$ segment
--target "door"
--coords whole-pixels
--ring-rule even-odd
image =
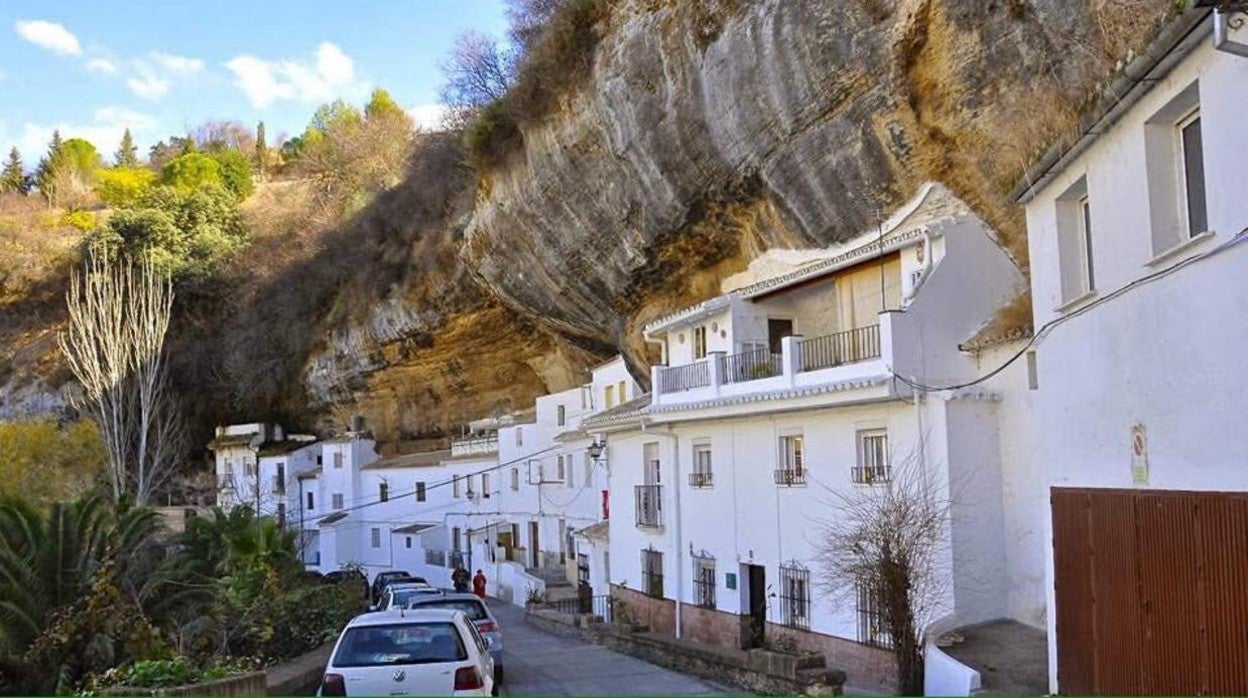
[[[782,338],[793,335],[793,321],[790,319],[768,318],[768,339],[769,349],[772,354],[782,354],[781,342]]]
[[[576,555],[577,561],[577,588],[579,603],[579,613],[592,613],[592,603],[593,591],[590,582],[590,573],[589,558],[587,554],[579,553]]]
[[[743,571],[742,577],[745,581],[745,592],[747,599],[747,613],[741,616],[741,624],[740,643],[743,650],[764,646],[766,634],[766,583],[765,566],[751,565],[742,565]]]
[[[504,549],[504,559],[510,561],[514,560],[513,554],[513,550],[515,546],[513,535],[511,530],[505,531],[498,531],[496,544]]]
[[[532,520],[529,524],[529,543],[530,559],[529,564],[530,568],[535,569],[539,567],[540,556],[539,545],[539,523]]]

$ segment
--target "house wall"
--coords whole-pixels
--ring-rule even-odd
[[[707,331],[707,352],[735,353],[734,342],[740,343],[741,339],[734,336],[735,322],[745,317],[744,311],[739,308],[739,303],[735,301],[730,307],[694,322],[683,324],[668,331],[666,335],[667,339],[668,365],[675,366],[686,365],[695,362],[694,353],[693,327],[705,326]],[[766,338],[765,329],[760,342]]]
[[[1199,490],[1248,490],[1243,454],[1248,452],[1248,430],[1242,429],[1240,414],[1248,382],[1243,370],[1242,349],[1248,342],[1248,288],[1242,281],[1248,265],[1248,244],[1238,246],[1131,290],[1053,327],[1037,344],[1039,389],[1035,396],[1037,460],[1044,472],[1044,485]],[[1085,175],[1092,212],[1096,282],[1100,297],[1182,259],[1214,250],[1248,226],[1248,197],[1243,196],[1248,174],[1248,133],[1243,126],[1248,107],[1248,60],[1214,51],[1204,42],[1026,206],[1036,326],[1061,317],[1061,266],[1057,243],[1057,197]],[[1160,261],[1155,260],[1153,221],[1158,217],[1149,196],[1150,164],[1145,153],[1145,122],[1196,80],[1199,84],[1207,205],[1212,235]],[[1133,480],[1132,427],[1141,425],[1147,436],[1147,479]],[[1030,527],[1043,529],[1047,578],[1052,579],[1051,524],[1046,496]],[[1056,688],[1055,614],[1051,585],[1046,585],[1051,688]]]

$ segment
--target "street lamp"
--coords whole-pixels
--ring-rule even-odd
[[[597,439],[587,447],[586,451],[591,460],[595,462],[600,462],[605,451],[606,443]]]

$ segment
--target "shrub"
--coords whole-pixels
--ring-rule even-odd
[[[190,152],[173,159],[163,167],[161,179],[162,183],[184,193],[196,190],[213,185],[223,185],[221,165],[210,156],[196,152]]]
[[[222,185],[240,201],[250,196],[255,189],[252,177],[252,167],[250,158],[235,148],[226,148],[210,153],[210,157],[217,162],[220,168],[220,177]]]
[[[510,113],[505,101],[499,101],[486,106],[469,125],[465,134],[465,144],[473,164],[479,168],[499,163],[508,154],[523,144],[523,137]]]
[[[96,225],[96,217],[91,211],[75,210],[67,212],[61,216],[60,224],[64,226],[68,226],[84,232],[93,229]]]
[[[96,192],[104,203],[112,207],[122,207],[134,205],[145,195],[152,185],[156,177],[155,173],[146,168],[132,167],[117,167],[98,171],[97,176]]]
[[[163,660],[145,660],[137,661],[121,673],[119,684],[147,688],[160,688],[190,684],[199,681],[199,672],[182,656]]]

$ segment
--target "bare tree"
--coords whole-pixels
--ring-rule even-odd
[[[534,45],[555,12],[564,4],[567,0],[506,0],[506,14],[509,25],[508,37],[521,53],[526,52]]]
[[[476,112],[485,106],[503,99],[512,82],[514,74],[514,54],[492,37],[473,31],[468,31],[458,35],[450,55],[441,67],[445,80],[441,93],[441,99],[448,109],[446,125],[451,128],[461,128],[468,123]]]
[[[923,695],[926,628],[946,611],[948,582],[947,535],[952,507],[945,480],[926,470],[918,450],[891,466],[891,479],[848,491],[831,490],[833,517],[823,522],[817,560],[823,572],[822,584],[831,597],[846,606],[866,604],[872,608],[871,619],[875,642],[890,646],[895,656],[899,692],[904,695]]]
[[[129,496],[136,504],[144,504],[173,474],[184,446],[183,426],[168,379],[166,358],[163,350],[171,313],[173,293],[170,275],[157,270],[147,255],[137,261],[113,260],[98,250],[90,255],[80,276],[75,275],[66,296],[69,318],[67,329],[58,337],[60,347],[83,392],[75,406],[90,414],[98,424],[106,447],[109,479],[115,500]]]

